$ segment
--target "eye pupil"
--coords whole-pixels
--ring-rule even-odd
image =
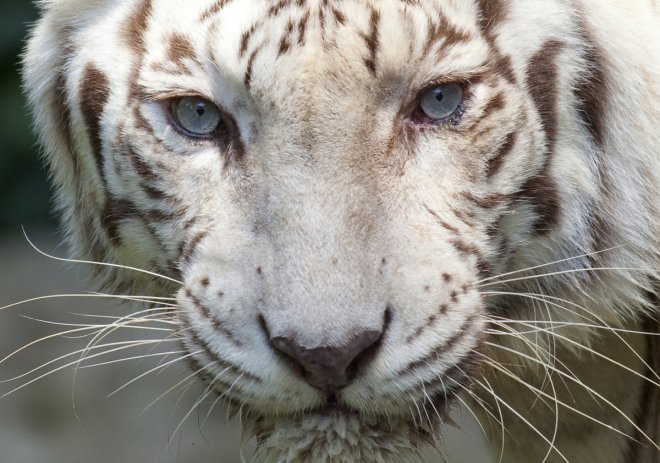
[[[204,107],[201,103],[197,105],[197,111],[196,111],[199,116],[202,117],[205,113],[206,112]]]

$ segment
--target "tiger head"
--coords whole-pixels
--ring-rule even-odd
[[[574,10],[557,10],[550,19],[515,2],[486,1],[320,0],[216,0],[182,4],[173,0],[97,1],[47,1],[44,14],[34,31],[26,57],[26,85],[57,188],[63,220],[77,257],[141,269],[161,275],[105,266],[98,277],[109,287],[176,296],[177,307],[169,314],[178,321],[187,361],[210,388],[246,413],[262,446],[282,461],[405,461],[436,432],[456,394],[469,390],[482,358],[491,322],[504,311],[525,321],[535,305],[487,296],[488,284],[496,275],[574,257],[564,265],[573,268],[605,265],[587,254],[610,246],[604,232],[621,214],[610,202],[601,202],[600,182],[606,175],[593,155],[607,142],[604,114],[605,76],[591,40]],[[625,301],[636,295],[624,275],[590,279],[570,273],[537,282],[550,289],[619,283],[616,297]],[[651,234],[641,217],[627,217],[636,233]],[[559,309],[556,319],[572,319]]]

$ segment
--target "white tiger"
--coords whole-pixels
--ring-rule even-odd
[[[436,437],[451,405],[465,403],[481,417],[497,458],[507,463],[651,463],[660,461],[660,358],[657,299],[660,190],[660,8],[654,0],[205,0],[185,3],[173,0],[45,0],[25,56],[25,86],[51,170],[67,236],[77,258],[120,265],[99,267],[99,279],[107,288],[176,297],[177,307],[161,316],[175,319],[191,366],[208,386],[240,409],[258,440],[260,458],[267,461],[331,463],[420,461],[418,450]]]

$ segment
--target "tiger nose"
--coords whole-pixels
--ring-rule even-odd
[[[364,367],[372,355],[383,333],[378,330],[364,330],[352,336],[347,343],[337,346],[323,346],[312,348],[304,347],[291,337],[279,336],[270,339],[272,346],[292,359],[302,370],[304,378],[310,385],[330,393],[337,391],[350,383],[357,374],[358,367]]]

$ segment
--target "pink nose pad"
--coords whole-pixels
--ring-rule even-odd
[[[278,350],[284,353],[302,368],[303,376],[310,385],[329,393],[337,391],[349,384],[356,376],[358,367],[364,368],[372,356],[367,354],[373,352],[382,336],[383,332],[375,330],[365,330],[354,335],[349,342],[339,346],[324,346],[312,348],[307,348],[298,344],[295,339],[287,337],[275,337],[271,339],[271,344]]]

